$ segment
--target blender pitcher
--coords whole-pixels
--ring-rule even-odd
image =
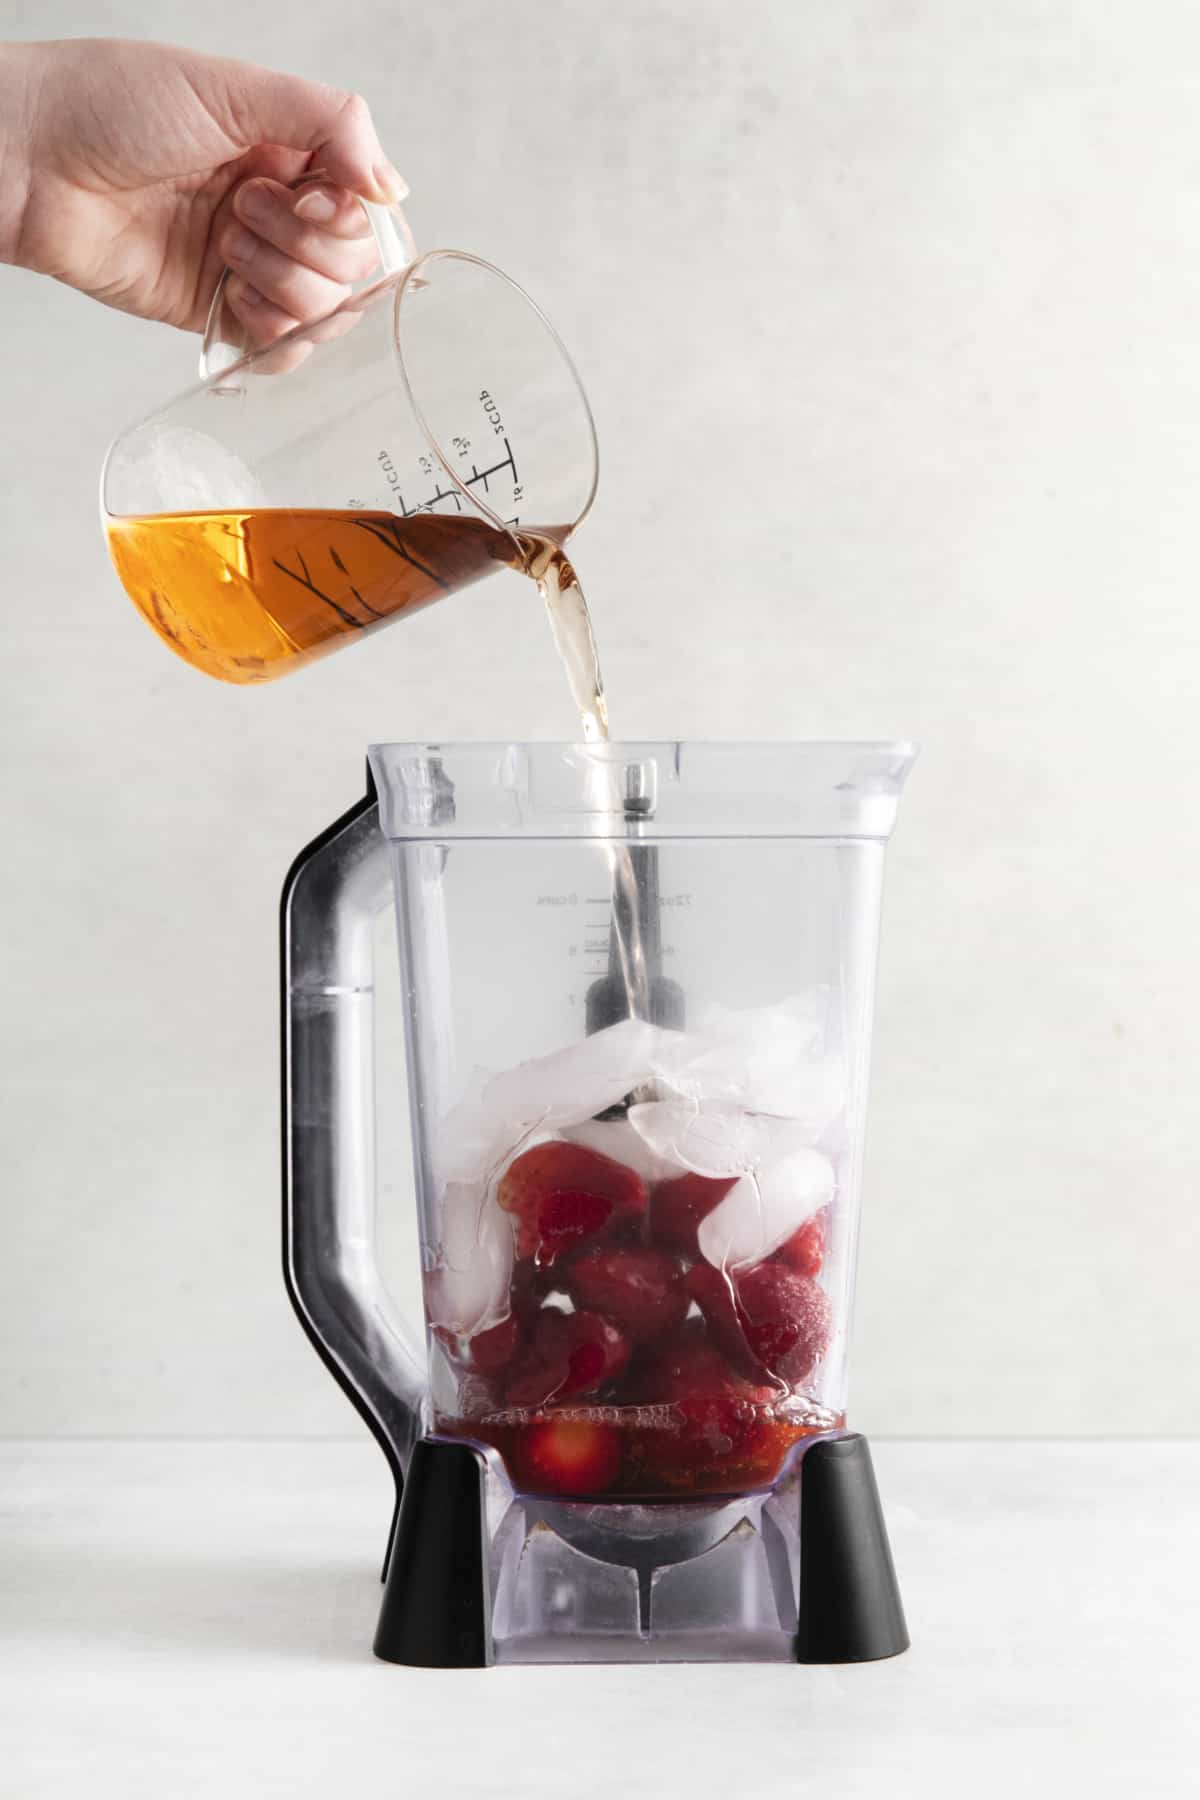
[[[395,270],[405,254],[380,209],[369,209],[389,274],[349,297],[331,314],[239,359],[229,343],[218,289],[201,362],[204,381],[124,433],[109,450],[101,482],[102,517],[113,564],[131,600],[167,645],[195,668],[231,683],[257,683],[299,668],[502,567],[526,570],[548,543],[562,544],[590,509],[597,480],[596,430],[580,380],[560,338],[531,298],[498,268],[465,252],[435,249]]]
[[[315,1344],[380,1441],[402,1492],[389,1547],[378,1655],[432,1666],[593,1659],[864,1660],[901,1651],[908,1642],[865,1442],[845,1429],[847,1364],[883,854],[913,752],[907,744],[634,744],[374,746],[369,796],[300,855],[283,893],[286,1274],[293,1302]],[[403,1106],[399,1093],[376,1091],[373,1069],[373,922],[393,900],[398,924],[425,1313],[424,1352],[398,1315],[375,1256],[374,1142]]]

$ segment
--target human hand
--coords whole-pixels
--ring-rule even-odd
[[[401,201],[408,189],[381,149],[366,103],[360,96],[249,64],[155,44],[115,40],[70,40],[53,43],[0,45],[0,259],[48,274],[118,309],[190,330],[202,330],[221,270],[230,267],[226,302],[256,344],[330,311],[377,263],[376,244],[356,195],[382,204]],[[325,178],[294,194],[287,185],[316,170]]]

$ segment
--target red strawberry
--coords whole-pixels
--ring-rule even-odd
[[[768,1385],[755,1385],[738,1374],[702,1330],[689,1327],[672,1348],[643,1370],[640,1386],[646,1404],[670,1403],[677,1422],[675,1428],[650,1430],[643,1434],[643,1452],[653,1468],[673,1483],[686,1474],[706,1470],[732,1475],[734,1468],[743,1468],[768,1438],[772,1422],[767,1409],[776,1392]]]
[[[687,1290],[702,1310],[714,1339],[731,1362],[748,1373],[765,1371],[792,1384],[802,1383],[825,1352],[831,1333],[831,1311],[828,1297],[811,1277],[798,1273],[783,1263],[773,1260],[728,1278],[707,1263],[697,1262],[684,1279]]]
[[[730,1281],[721,1271],[705,1261],[699,1261],[685,1274],[684,1284],[689,1296],[700,1308],[714,1340],[730,1363],[744,1374],[761,1376],[761,1371],[750,1354],[737,1313]]]
[[[714,1179],[690,1173],[660,1184],[654,1189],[650,1203],[650,1235],[654,1241],[665,1247],[693,1255],[698,1253],[697,1234],[700,1223],[735,1184],[735,1179]]]
[[[688,1296],[681,1280],[678,1259],[664,1251],[641,1247],[612,1248],[594,1247],[572,1261],[563,1279],[576,1305],[603,1313],[637,1342],[663,1338],[681,1326],[688,1310]]]
[[[510,1455],[512,1471],[518,1487],[526,1492],[559,1495],[601,1494],[613,1485],[621,1470],[621,1435],[617,1428],[578,1420],[550,1417],[518,1428]]]
[[[513,1311],[508,1317],[496,1325],[475,1335],[470,1342],[470,1354],[472,1366],[488,1375],[508,1368],[517,1354],[525,1334],[520,1317]]]
[[[631,1170],[584,1146],[554,1141],[538,1145],[517,1157],[498,1184],[499,1206],[516,1216],[518,1258],[533,1258],[539,1266],[550,1266],[563,1251],[576,1249],[608,1226],[644,1213],[648,1195],[643,1180]]]
[[[776,1397],[775,1390],[768,1385],[753,1384],[732,1367],[716,1345],[712,1343],[698,1321],[692,1321],[676,1342],[643,1371],[640,1386],[648,1401],[659,1402],[686,1400],[712,1395],[731,1395],[761,1403],[771,1403]]]
[[[785,1264],[799,1274],[814,1277],[820,1273],[824,1257],[828,1219],[828,1208],[822,1208],[784,1243],[775,1254],[778,1261]]]
[[[774,1262],[766,1262],[735,1277],[737,1312],[747,1346],[766,1370],[795,1386],[808,1377],[826,1351],[832,1333],[832,1314],[828,1297],[815,1280]]]
[[[513,1372],[507,1388],[507,1404],[533,1408],[557,1400],[594,1393],[624,1372],[630,1356],[630,1345],[625,1335],[606,1319],[593,1312],[580,1311],[569,1314],[549,1307],[538,1315],[531,1348]]]
[[[738,1329],[730,1283],[721,1272],[708,1262],[701,1260],[688,1269],[683,1279],[688,1295],[697,1303],[711,1326]]]

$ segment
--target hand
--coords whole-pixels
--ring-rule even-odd
[[[385,204],[400,201],[408,189],[382,150],[362,97],[256,66],[147,43],[110,40],[73,40],[57,43],[0,45],[0,258],[45,273],[121,310],[193,331],[202,329],[221,270],[229,265],[228,305],[256,343],[272,341],[293,325],[328,313],[378,261],[374,240],[356,196]],[[293,194],[287,185],[316,170],[325,178]]]

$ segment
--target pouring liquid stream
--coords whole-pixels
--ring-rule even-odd
[[[587,602],[573,567],[560,543],[538,533],[521,534],[527,557],[526,571],[534,581],[545,605],[554,642],[581,718],[584,740],[590,744],[609,741],[608,711],[596,643]],[[612,880],[612,929],[629,1016],[649,1021],[651,1015],[650,984],[642,932],[637,876],[628,847],[613,841],[606,850]],[[624,824],[624,814],[616,814],[613,827]]]

